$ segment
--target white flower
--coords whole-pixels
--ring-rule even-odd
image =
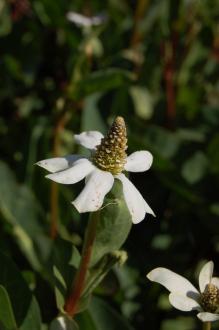
[[[58,157],[40,161],[36,164],[53,173],[46,176],[48,178],[58,183],[67,184],[74,184],[85,178],[85,187],[76,199],[72,203],[80,213],[96,211],[101,208],[106,194],[111,190],[115,178],[122,182],[125,201],[132,217],[133,223],[138,223],[144,219],[146,213],[154,214],[152,210],[146,202],[140,193],[131,182],[122,172],[123,170],[133,172],[142,172],[148,170],[151,166],[153,158],[150,152],[146,151],[139,151],[132,153],[128,158],[125,152],[127,142],[125,124],[122,117],[117,117],[108,134],[105,138],[100,132],[94,131],[84,132],[75,136],[76,142],[85,147],[91,150],[91,156],[88,158],[78,155],[71,155],[63,157]]]
[[[107,18],[107,16],[103,14],[101,14],[94,16],[91,17],[85,16],[79,13],[71,11],[66,14],[67,19],[72,22],[76,25],[80,27],[85,27],[98,26],[106,22]]]
[[[153,270],[147,274],[147,278],[152,281],[156,282],[162,285],[170,291],[169,298],[170,303],[176,308],[182,311],[189,311],[196,310],[199,312],[197,316],[201,321],[206,322],[210,322],[214,321],[219,320],[219,278],[215,277],[212,277],[213,273],[214,264],[212,261],[208,261],[203,267],[200,272],[199,277],[199,291],[185,278],[165,268],[157,268]]]

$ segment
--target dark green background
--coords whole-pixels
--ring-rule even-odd
[[[36,161],[58,155],[82,152],[74,142],[73,135],[84,130],[94,129],[105,132],[115,116],[122,115],[127,122],[129,146],[128,153],[143,149],[151,151],[154,156],[154,162],[150,172],[130,175],[131,179],[157,215],[156,220],[148,214],[142,223],[133,226],[125,245],[129,258],[124,268],[112,271],[95,293],[127,318],[135,329],[186,330],[200,328],[201,324],[188,313],[179,312],[170,307],[165,289],[146,280],[146,273],[158,266],[164,266],[182,274],[197,284],[198,271],[205,260],[215,260],[215,272],[219,274],[218,258],[219,244],[219,70],[219,0],[195,0],[119,1],[15,0],[8,1],[0,0],[0,223],[0,249],[13,259],[33,289],[39,303],[44,323],[48,323],[56,316],[55,299],[42,266],[48,256],[50,247],[49,232],[51,183],[44,179],[44,171],[32,166]],[[87,215],[80,216],[70,203],[81,189],[83,184],[72,186],[59,186],[59,236],[72,241],[80,248]],[[66,20],[66,13],[71,10],[90,16],[102,13],[107,16],[107,21],[100,26],[84,29]]]

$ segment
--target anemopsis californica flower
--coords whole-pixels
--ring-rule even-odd
[[[111,189],[115,179],[119,179],[122,183],[124,196],[126,203],[132,217],[133,223],[137,223],[143,220],[146,213],[154,214],[152,210],[146,202],[140,193],[126,176],[122,173],[123,171],[138,172],[143,172],[149,169],[151,166],[153,158],[150,152],[146,151],[136,151],[127,157],[126,151],[127,147],[126,128],[123,117],[117,117],[105,138],[99,131],[88,131],[75,136],[76,141],[81,145],[91,150],[91,156],[88,158],[78,155],[70,155],[63,157],[58,157],[40,161],[36,164],[53,173],[46,176],[48,178],[58,183],[65,184],[74,184],[85,178],[85,187],[76,199],[72,203],[80,213],[96,211],[101,208],[105,196]]]
[[[213,275],[214,264],[212,261],[208,261],[202,268],[199,275],[199,291],[185,278],[165,268],[157,268],[153,270],[147,274],[147,278],[152,281],[156,282],[162,285],[170,291],[169,300],[172,305],[176,308],[183,311],[189,311],[196,310],[199,312],[197,316],[201,321],[206,322],[210,322],[214,321],[219,320],[219,277],[212,277]]]

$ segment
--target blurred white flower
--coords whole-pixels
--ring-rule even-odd
[[[48,178],[56,182],[64,184],[74,184],[85,178],[85,187],[76,199],[72,203],[80,213],[96,211],[101,208],[106,194],[111,190],[115,178],[122,182],[125,201],[132,217],[133,223],[138,223],[144,219],[146,213],[154,214],[152,210],[146,202],[140,193],[126,176],[121,171],[142,172],[148,170],[151,166],[153,158],[150,152],[146,151],[138,151],[133,153],[128,157],[125,152],[127,145],[125,120],[121,117],[117,117],[105,138],[99,131],[88,131],[75,136],[76,142],[85,147],[91,150],[91,156],[88,158],[78,155],[71,155],[63,157],[58,157],[40,161],[36,164],[53,173],[46,176]]]
[[[182,311],[189,311],[196,310],[199,312],[197,316],[201,321],[206,322],[210,322],[214,321],[219,320],[219,278],[211,276],[213,275],[214,264],[211,260],[202,267],[199,276],[199,291],[185,278],[165,268],[157,268],[153,270],[147,274],[147,278],[152,281],[156,282],[162,285],[170,291],[169,298],[170,303],[176,308]]]
[[[76,12],[71,11],[66,14],[67,19],[71,22],[80,27],[85,27],[98,26],[106,22],[107,18],[107,16],[103,14],[101,14],[94,16],[91,17],[85,16]]]

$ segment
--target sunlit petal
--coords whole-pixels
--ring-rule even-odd
[[[219,314],[215,314],[207,312],[202,312],[198,314],[197,315],[197,316],[201,321],[206,322],[211,322],[219,320]]]
[[[88,177],[86,181],[87,181],[85,187],[80,194],[72,203],[80,213],[87,212],[92,212],[97,210],[102,206],[104,199],[105,195],[110,191],[113,185],[114,181],[113,175],[111,173],[99,170],[100,169],[95,169]]]
[[[47,175],[46,178],[50,179],[58,183],[67,184],[73,184],[80,181],[81,180],[95,169],[94,165],[87,159],[81,159],[74,162],[72,167],[69,168],[65,170],[52,174]]]
[[[91,149],[95,149],[96,146],[100,144],[102,138],[104,137],[103,134],[97,131],[89,131],[76,135],[74,135],[75,141],[79,144],[85,147],[86,148]]]
[[[212,276],[214,267],[214,263],[211,261],[210,261],[206,263],[202,268],[199,275],[199,283],[200,291],[202,292],[204,291],[207,284],[211,283]]]
[[[182,311],[187,311],[196,310],[201,311],[202,309],[198,302],[195,300],[188,297],[184,295],[181,295],[177,293],[170,293],[169,298],[169,300],[172,306]]]
[[[120,174],[116,176],[122,183],[123,185],[123,191],[125,200],[128,208],[132,217],[132,220],[134,224],[138,223],[144,219],[147,212],[153,215],[154,215],[153,211],[152,210],[143,198],[139,191],[136,188],[127,177],[123,174]]]
[[[151,153],[147,151],[136,151],[127,157],[127,161],[125,165],[125,170],[131,172],[143,172],[147,170],[151,167],[153,161],[153,157]]]
[[[172,293],[174,293],[192,298],[196,300],[199,295],[198,291],[197,290],[187,279],[176,273],[170,270],[165,268],[160,267],[153,270],[149,273],[147,275],[148,279],[152,281],[156,282],[162,285],[168,290]]]
[[[74,162],[85,157],[78,155],[67,155],[69,156],[51,158],[49,159],[41,160],[35,164],[47,170],[52,173],[56,173],[55,172],[64,170],[72,166]]]
[[[217,277],[213,277],[211,280],[211,284],[215,285],[219,290],[219,278]]]

